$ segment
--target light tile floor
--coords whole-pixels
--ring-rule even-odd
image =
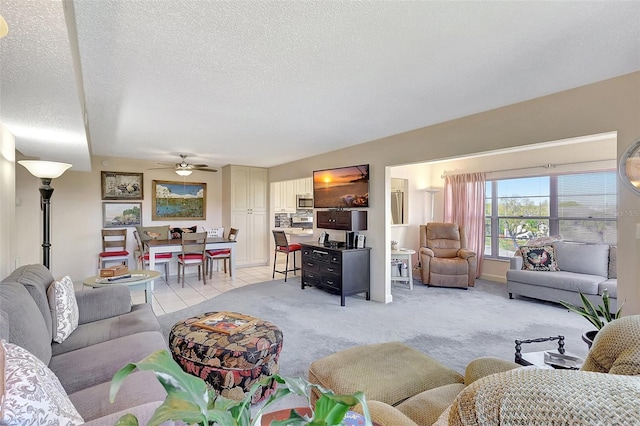
[[[188,268],[184,288],[182,286],[182,282],[178,283],[175,275],[170,277],[169,284],[164,279],[164,275],[154,283],[153,300],[153,308],[156,315],[160,315],[176,311],[199,303],[212,298],[227,291],[247,285],[272,280],[272,266],[256,266],[258,267],[236,268],[236,279],[231,279],[229,275],[221,271],[213,273],[212,279],[207,278],[206,286],[201,279],[199,282],[196,268]],[[145,299],[143,290],[131,289],[133,303],[143,303]],[[276,274],[275,280],[282,278],[283,274]],[[159,271],[163,274],[164,270],[160,267]],[[300,276],[299,271],[295,278]]]

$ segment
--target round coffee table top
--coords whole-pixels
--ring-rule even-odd
[[[122,285],[133,286],[148,283],[146,282],[152,281],[160,277],[160,272],[152,270],[130,270],[123,276],[132,275],[128,278],[123,278],[112,280],[111,281],[107,278],[119,278],[117,277],[101,277],[98,275],[86,278],[82,283],[86,286],[95,288],[102,287],[107,287],[115,285]]]

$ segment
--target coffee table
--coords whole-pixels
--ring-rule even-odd
[[[160,272],[153,270],[130,270],[126,275],[131,275],[131,278],[125,278],[109,281],[108,278],[102,277],[98,275],[86,278],[82,283],[86,286],[94,288],[108,287],[116,285],[125,285],[132,288],[144,286],[145,292],[145,302],[151,304],[153,299],[152,294],[151,282],[160,277]]]
[[[527,366],[534,366],[542,368],[560,368],[578,370],[582,364],[583,360],[576,356],[567,352],[564,347],[564,336],[560,335],[550,337],[525,340],[515,340],[515,362],[520,365]],[[558,341],[558,348],[545,351],[525,352],[521,352],[522,344],[548,342],[550,341]],[[556,357],[554,363],[551,359],[549,363],[545,361],[545,353]]]

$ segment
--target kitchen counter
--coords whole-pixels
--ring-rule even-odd
[[[298,243],[311,241],[313,238],[313,233],[314,235],[313,229],[295,228],[273,228],[273,230],[280,231],[284,231],[286,235],[289,242],[292,243]]]
[[[283,228],[283,229],[287,235],[296,236],[312,236],[313,234],[313,229],[293,228]]]

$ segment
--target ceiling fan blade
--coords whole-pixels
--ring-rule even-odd
[[[194,170],[199,171],[212,172],[216,172],[219,170],[207,168],[197,168]]]
[[[146,170],[151,170],[168,169],[175,169],[175,166],[170,166],[166,167],[159,167],[149,168]]]
[[[202,168],[206,168],[210,167],[206,164],[192,164],[190,165],[194,168],[198,168],[198,169]]]

